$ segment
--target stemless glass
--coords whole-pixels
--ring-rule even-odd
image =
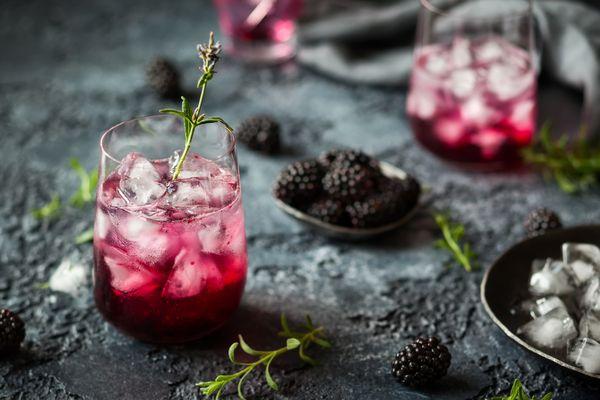
[[[420,0],[421,4],[412,72],[407,103],[407,112],[416,139],[427,149],[444,159],[470,167],[499,169],[516,164],[520,158],[520,149],[530,144],[534,133],[537,109],[536,56],[532,0]]]
[[[220,124],[206,124],[197,128],[193,144],[177,180],[171,179],[173,167],[177,162],[183,142],[183,127],[179,118],[167,115],[157,115],[124,122],[104,132],[100,143],[101,153],[94,234],[94,294],[97,307],[106,319],[121,331],[141,340],[162,343],[175,343],[195,340],[215,330],[227,321],[239,305],[245,284],[247,266],[246,243],[238,167],[233,134]]]
[[[295,44],[296,20],[300,15],[303,4],[302,0],[213,0],[218,13],[221,30],[227,35],[229,40],[227,50],[232,54],[240,59],[252,62],[277,62],[287,60],[295,55]]]

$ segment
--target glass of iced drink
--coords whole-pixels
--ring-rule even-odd
[[[218,13],[221,30],[229,38],[227,50],[235,56],[246,61],[267,63],[284,61],[294,56],[295,52],[296,19],[300,16],[303,0],[213,0]]]
[[[421,6],[410,86],[407,102],[407,112],[415,137],[424,147],[445,160],[476,167],[497,169],[517,164],[520,158],[520,149],[530,144],[535,130],[537,106],[536,59],[531,1],[479,0],[455,1],[420,0]]]
[[[157,115],[124,122],[105,132],[100,142],[101,154],[94,234],[94,294],[97,307],[106,319],[121,331],[141,340],[162,343],[178,343],[199,339],[223,325],[237,309],[244,289],[247,265],[246,244],[239,175],[233,134],[219,124],[206,124],[197,128],[194,141],[176,181],[172,179],[173,168],[181,154],[178,145],[183,144],[181,119],[167,115]]]

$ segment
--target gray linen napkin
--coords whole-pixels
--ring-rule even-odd
[[[302,24],[300,31],[301,44],[298,55],[299,62],[338,79],[358,83],[380,85],[402,85],[407,83],[412,63],[412,49],[417,17],[420,6],[419,0],[401,0],[392,4],[377,5],[373,3],[366,3],[352,10]],[[590,130],[595,132],[600,126],[600,12],[591,6],[568,0],[545,0],[536,2],[535,14],[542,41],[542,68],[556,80],[583,91],[585,102],[584,118]]]

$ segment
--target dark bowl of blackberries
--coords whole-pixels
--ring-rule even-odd
[[[421,186],[417,180],[402,170],[388,163],[378,161],[358,150],[343,149],[329,151],[317,158],[297,161],[284,168],[280,173],[274,185],[273,193],[277,206],[299,222],[327,236],[341,239],[354,240],[367,239],[398,228],[410,218],[417,208],[421,192]]]

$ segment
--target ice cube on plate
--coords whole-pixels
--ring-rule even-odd
[[[177,256],[174,263],[173,268],[162,290],[162,296],[166,298],[177,299],[188,298],[202,294],[206,291],[217,291],[222,289],[223,285],[223,280],[221,274],[212,257],[189,249],[184,248]]]
[[[537,259],[532,262],[532,271],[529,284],[529,289],[532,294],[537,296],[554,295],[565,295],[575,291],[570,278],[563,263],[557,260],[547,259],[545,260]]]
[[[559,309],[563,312],[568,314],[568,310],[565,304],[559,297],[555,296],[544,297],[544,298],[537,299],[530,305],[529,312],[532,318],[538,318],[547,314],[555,309]]]
[[[470,95],[474,92],[477,82],[477,75],[474,69],[459,69],[454,71],[450,74],[449,85],[450,90],[454,96],[460,98],[464,98]]]
[[[579,329],[581,337],[587,337],[595,340],[600,342],[600,316],[593,312],[587,311],[589,312],[584,313],[579,323]]]
[[[566,269],[579,287],[589,282],[592,277],[597,276],[600,272],[600,248],[592,244],[574,243],[564,243],[562,247],[563,261],[567,268]]]
[[[566,310],[559,308],[555,308],[544,315],[531,321],[520,327],[517,331],[518,334],[523,336],[528,342],[540,348],[553,349],[559,349],[565,347],[569,341],[577,337],[577,330],[574,322]]]
[[[157,288],[159,275],[148,269],[136,259],[123,251],[114,247],[106,245],[102,247],[104,261],[110,272],[110,277],[111,287],[119,291],[129,295],[143,295],[148,293]]]
[[[121,177],[119,185],[119,192],[124,199],[130,204],[137,205],[146,205],[155,201],[165,193],[166,189],[165,185],[161,181],[161,175],[152,162],[151,162],[138,153],[129,153],[122,161],[118,172]]]
[[[600,313],[600,277],[596,276],[590,280],[588,285],[585,289],[581,297],[581,303],[582,307],[586,310],[595,312]]]
[[[582,338],[577,340],[571,348],[568,354],[568,359],[588,372],[594,374],[600,374],[600,343],[590,338]]]

